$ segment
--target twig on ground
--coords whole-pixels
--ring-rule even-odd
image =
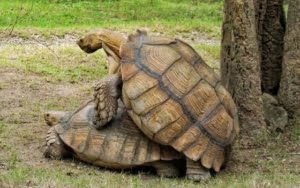
[[[43,45],[45,47],[51,52],[52,52],[52,53],[54,56],[56,60],[57,62],[59,58],[58,57],[56,53],[53,49],[50,48],[51,44],[46,44],[43,42],[37,39],[33,38],[32,39],[32,40],[39,44]]]
[[[0,38],[8,38],[6,37],[11,36],[15,28],[19,21],[25,17],[32,11],[33,7],[33,0],[30,8],[29,10],[28,8],[28,12],[27,10],[22,16],[22,10],[24,9],[23,5],[23,1],[19,9],[19,12],[15,19],[13,23],[5,29],[4,30],[4,31],[9,30],[8,33],[3,36],[0,36]]]

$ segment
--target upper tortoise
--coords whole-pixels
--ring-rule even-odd
[[[237,109],[230,95],[221,83],[216,73],[207,65],[193,48],[181,40],[155,36],[149,36],[143,31],[138,30],[136,34],[130,35],[127,39],[118,33],[104,29],[86,35],[77,42],[81,49],[90,54],[102,47],[108,56],[109,68],[109,75],[96,88],[95,96],[99,118],[104,121],[97,126],[100,126],[110,120],[116,109],[116,101],[120,93],[118,88],[122,88],[121,96],[130,116],[143,133],[153,140],[161,144],[170,145],[178,151],[182,152],[187,158],[187,173],[190,173],[193,179],[201,179],[203,173],[192,170],[194,166],[201,163],[207,171],[211,168],[218,172],[225,160],[225,151],[237,135],[239,130]],[[194,162],[191,166],[190,161]]]

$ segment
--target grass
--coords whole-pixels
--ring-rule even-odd
[[[210,0],[139,0],[104,0],[100,1],[60,0],[37,0],[33,1],[1,0],[0,5],[0,35],[4,37],[15,24],[12,35],[22,38],[24,42],[16,42],[13,37],[11,42],[0,41],[0,174],[0,187],[62,187],[66,188],[117,187],[160,187],[164,188],[199,187],[231,187],[235,188],[262,187],[300,187],[299,168],[299,155],[291,155],[299,151],[300,128],[298,121],[283,133],[267,133],[257,138],[259,144],[256,149],[244,149],[237,145],[233,158],[227,169],[223,171],[206,183],[196,183],[183,178],[168,179],[160,178],[146,173],[131,174],[127,172],[116,172],[88,165],[73,159],[56,161],[44,159],[42,155],[45,136],[48,128],[44,127],[43,112],[49,110],[72,110],[79,106],[82,102],[91,96],[93,84],[106,74],[106,61],[102,52],[87,55],[75,45],[75,39],[59,42],[58,38],[65,38],[67,34],[75,36],[93,28],[103,27],[130,32],[136,28],[147,27],[150,31],[180,37],[191,44],[201,55],[206,62],[217,71],[219,70],[220,48],[219,42],[222,16],[222,2]]]
[[[88,55],[81,51],[78,47],[73,44],[69,46],[53,46],[48,47],[42,46],[38,43],[35,45],[26,46],[22,45],[7,45],[1,49],[0,58],[0,68],[11,67],[43,77],[47,81],[55,83],[61,82],[78,83],[81,81],[95,81],[107,74],[106,65],[106,59],[104,53],[101,51]],[[193,46],[200,53],[206,62],[218,72],[219,65],[218,63],[220,47],[214,44],[201,44]],[[5,87],[5,83],[1,83],[0,88]],[[13,51],[18,53],[10,53]]]
[[[196,183],[183,178],[179,179],[167,179],[154,177],[151,175],[142,174],[132,175],[122,172],[115,172],[105,171],[101,169],[96,169],[88,166],[91,170],[85,169],[76,170],[76,167],[70,167],[67,163],[67,169],[64,167],[48,169],[32,168],[28,166],[23,166],[7,171],[0,179],[0,186],[2,181],[10,185],[24,185],[48,187],[70,187],[79,188],[102,187],[110,187],[114,188],[121,187],[143,187],[166,188],[170,187],[179,188],[188,187],[186,188],[207,187],[213,187],[224,188],[228,187],[235,188],[262,187],[291,187],[300,184],[299,179],[297,175],[293,174],[280,174],[280,179],[278,174],[273,173],[263,174],[259,173],[243,174],[235,175],[237,174],[222,174],[206,183]],[[144,180],[147,175],[148,179]]]
[[[44,47],[37,47],[38,45],[35,46],[25,47],[21,45],[10,45],[12,46],[7,46],[1,50],[0,59],[0,67],[13,67],[17,69],[22,70],[29,73],[34,73],[35,75],[39,75],[51,82],[56,82],[63,81],[73,83],[80,82],[78,81],[96,80],[104,76],[106,73],[105,67],[106,65],[105,57],[99,53],[95,53],[91,55],[87,56],[77,47],[58,47],[51,49]],[[12,51],[17,51],[18,53],[11,54]]]
[[[202,43],[194,45],[194,47],[196,50],[201,56],[207,64],[215,70],[215,72],[219,73],[220,63],[219,65],[220,53],[220,45],[216,44],[209,44]]]
[[[142,173],[133,175],[126,172],[119,172],[109,171],[84,164],[75,160],[58,161],[42,159],[42,152],[38,149],[43,144],[46,131],[41,131],[43,122],[40,114],[46,109],[70,110],[76,108],[86,98],[85,94],[81,96],[74,95],[62,96],[56,95],[57,91],[53,90],[53,96],[45,97],[42,91],[45,87],[57,88],[59,85],[72,86],[80,93],[86,93],[86,89],[91,87],[92,83],[96,81],[101,77],[106,74],[104,54],[99,52],[86,56],[76,45],[51,45],[47,47],[38,43],[34,45],[5,45],[1,47],[0,60],[0,68],[17,71],[21,76],[20,85],[24,85],[26,94],[34,92],[20,99],[21,111],[13,110],[12,114],[0,122],[0,187],[18,187],[22,186],[41,187],[63,187],[67,188],[104,187],[176,187],[218,187],[222,188],[229,187],[287,187],[300,185],[297,157],[289,155],[297,150],[297,142],[299,138],[299,130],[296,126],[284,134],[274,133],[258,137],[261,146],[254,150],[236,150],[234,161],[238,164],[231,164],[228,169],[220,173],[207,183],[195,183],[184,178],[170,179],[165,179]],[[194,44],[195,49],[201,53],[203,57],[213,63],[219,59],[219,46],[215,44]],[[1,90],[18,87],[6,82],[0,82]],[[5,164],[4,170],[1,169],[1,163]],[[31,100],[31,95],[38,99]],[[24,150],[29,159],[23,154]]]
[[[65,31],[95,28],[100,27],[120,29],[131,29],[145,27],[151,28],[154,31],[165,31],[169,33],[180,32],[187,32],[193,30],[207,34],[213,37],[220,37],[220,27],[222,19],[222,2],[197,1],[191,0],[180,1],[162,0],[128,0],[118,1],[119,0],[88,1],[30,0],[22,1],[14,0],[12,1],[4,0],[0,2],[0,29],[11,28],[14,24],[16,29],[27,29],[52,30],[53,28]]]

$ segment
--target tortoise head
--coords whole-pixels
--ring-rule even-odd
[[[121,44],[125,42],[126,38],[120,33],[114,32],[110,30],[104,29],[99,29],[99,30],[91,32],[86,35],[77,41],[78,46],[84,51],[87,53],[92,53],[103,47],[102,43],[103,44],[104,44],[116,54],[119,56],[119,52]]]
[[[48,111],[50,112],[46,112],[44,115],[44,118],[47,125],[50,126],[54,126],[61,122],[61,121],[63,118],[64,117],[68,114],[67,112],[59,111]]]
[[[102,48],[102,42],[101,37],[98,36],[97,33],[90,33],[83,37],[79,40],[77,42],[78,46],[84,51],[87,53],[92,53]]]

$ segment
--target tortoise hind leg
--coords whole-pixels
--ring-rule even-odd
[[[207,169],[201,165],[202,164],[198,161],[193,161],[187,158],[186,159],[186,175],[188,179],[195,181],[207,181],[211,176],[209,169]]]
[[[154,167],[158,176],[163,177],[169,178],[172,177],[178,177],[179,175],[179,171],[177,167],[171,162],[161,161],[157,161],[159,162],[154,162],[150,165]]]
[[[60,159],[66,157],[68,157],[70,154],[65,145],[61,140],[55,130],[54,127],[51,127],[48,132],[47,134],[46,141],[46,148],[44,152],[44,156],[48,158],[55,159]]]

